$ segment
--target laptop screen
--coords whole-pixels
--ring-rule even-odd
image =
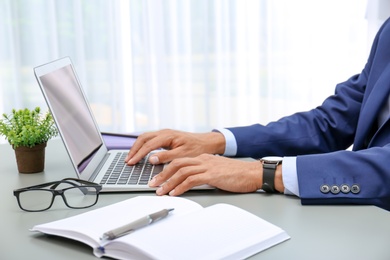
[[[68,149],[68,152],[75,165],[77,165],[80,174],[83,168],[82,164],[86,162],[90,157],[103,143],[100,133],[95,123],[83,94],[75,73],[71,65],[67,65],[59,68],[39,77],[40,81],[50,103],[51,111],[56,120],[57,125]]]

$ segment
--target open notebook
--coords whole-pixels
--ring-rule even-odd
[[[44,224],[34,226],[31,230],[53,235],[60,236],[79,241],[90,246],[97,257],[107,256],[117,259],[167,259],[171,260],[194,259],[244,259],[289,239],[290,237],[283,229],[269,222],[240,208],[227,204],[216,204],[205,208],[191,200],[178,197],[162,196],[139,196],[127,200],[75,216]],[[167,217],[157,222],[136,230],[114,240],[105,241],[100,239],[105,232],[129,223],[153,212],[170,208],[175,208]]]
[[[148,156],[138,164],[130,167],[124,163],[124,159],[128,153],[128,149],[124,150],[109,150],[105,144],[91,109],[76,73],[73,65],[69,57],[66,57],[34,68],[34,72],[47,104],[52,114],[64,144],[72,163],[78,178],[102,184],[103,187],[102,192],[111,191],[136,191],[155,190],[155,188],[150,188],[148,185],[149,180],[155,175],[162,171],[165,165],[151,165],[148,161]],[[193,189],[209,189],[213,187],[206,185],[195,187]]]

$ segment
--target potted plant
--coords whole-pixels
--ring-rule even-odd
[[[51,114],[50,111],[42,115],[40,107],[36,107],[34,110],[24,109],[17,110],[13,109],[11,115],[3,114],[3,117],[0,121],[0,135],[4,135],[15,151],[16,159],[19,173],[30,173],[41,172],[44,170],[45,152],[45,148],[48,140],[57,135],[58,132]]]

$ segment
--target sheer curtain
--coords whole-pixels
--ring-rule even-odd
[[[218,127],[264,123],[298,111],[311,109],[332,93],[336,84],[361,71],[366,60],[373,33],[387,17],[385,10],[378,16],[374,10],[380,10],[389,1],[343,0],[325,0],[321,1],[301,0],[92,0],[0,0],[0,113],[8,113],[14,108],[46,106],[33,74],[33,67],[64,56],[71,57],[101,129],[105,131],[131,132],[170,128],[192,131],[206,131]],[[376,23],[367,23],[366,15]]]

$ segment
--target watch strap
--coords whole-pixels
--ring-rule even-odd
[[[276,193],[274,185],[275,173],[277,165],[275,164],[269,164],[265,162],[263,164],[263,184],[261,188],[266,192],[269,193]]]

